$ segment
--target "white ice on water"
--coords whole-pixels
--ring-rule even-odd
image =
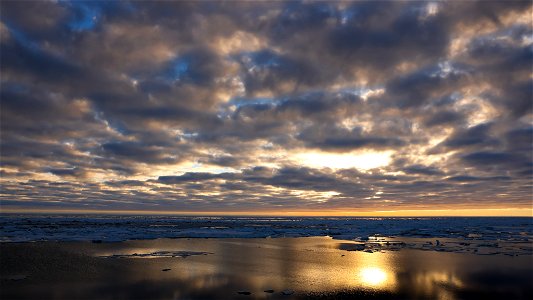
[[[0,242],[56,241],[96,241],[111,242],[138,239],[177,238],[245,238],[329,236],[335,239],[352,241],[354,246],[347,246],[346,250],[373,252],[411,248],[440,251],[465,252],[480,254],[532,255],[533,246],[533,218],[465,218],[461,217],[425,218],[365,218],[331,217],[200,217],[166,216],[82,215],[26,215],[4,214],[0,216]]]

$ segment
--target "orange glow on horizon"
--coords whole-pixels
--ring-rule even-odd
[[[475,217],[533,217],[533,208],[501,208],[479,209],[464,209],[416,210],[366,211],[344,211],[340,210],[322,211],[264,211],[260,212],[244,211],[152,211],[130,210],[49,210],[10,208],[0,208],[0,213],[49,213],[56,214],[60,213],[71,214],[121,214],[144,215],[177,215],[200,216],[278,216],[325,217],[426,217],[466,217],[470,216]]]

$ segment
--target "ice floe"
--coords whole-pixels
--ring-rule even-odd
[[[406,248],[423,250],[461,252],[479,254],[531,255],[533,251],[533,218],[470,218],[466,217],[386,218],[328,217],[200,217],[176,216],[89,215],[71,215],[1,214],[0,219],[0,242],[63,241],[91,241],[95,243],[101,243],[140,239],[173,238],[247,238],[329,236],[338,240],[352,241],[353,245],[344,250],[369,252],[394,251]],[[169,253],[156,255],[181,256],[181,254]]]

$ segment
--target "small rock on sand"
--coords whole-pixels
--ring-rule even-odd
[[[169,271],[172,269],[169,268],[165,268],[167,269],[162,269],[162,271],[167,272],[165,271]]]
[[[281,293],[284,295],[290,295],[294,294],[294,290],[286,289],[287,290],[283,290]]]
[[[267,289],[269,290],[264,290],[265,293],[274,293],[274,290],[272,289]]]
[[[251,295],[251,292],[247,291],[239,291],[236,293],[243,295]]]

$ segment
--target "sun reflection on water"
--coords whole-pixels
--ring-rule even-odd
[[[387,282],[387,273],[383,270],[379,268],[373,267],[369,267],[361,269],[360,274],[361,284],[366,285],[374,287],[379,287],[384,286]]]
[[[397,286],[396,266],[397,262],[394,255],[381,255],[377,253],[370,254],[362,253],[355,270],[355,277],[356,285],[360,287],[367,288],[392,291],[396,290]]]

